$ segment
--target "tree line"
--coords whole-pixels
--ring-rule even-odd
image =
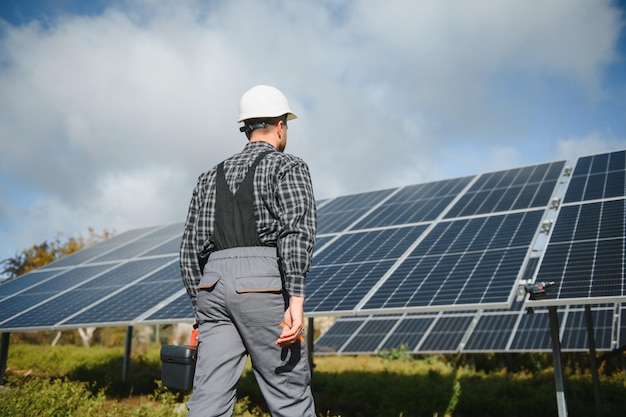
[[[113,234],[105,229],[101,233],[97,233],[94,228],[90,227],[86,238],[81,235],[77,237],[70,237],[64,240],[62,238],[62,234],[58,234],[54,240],[48,241],[48,240],[25,249],[13,256],[0,261],[0,276],[5,276],[7,281],[16,278],[33,270],[58,260],[68,255],[107,239]]]

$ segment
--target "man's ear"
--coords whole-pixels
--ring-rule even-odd
[[[282,128],[284,124],[284,123],[281,119],[275,126],[277,130],[278,137],[281,138],[282,136]]]

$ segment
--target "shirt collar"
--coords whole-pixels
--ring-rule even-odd
[[[262,141],[258,141],[254,142],[250,142],[246,144],[245,149],[246,151],[255,152],[259,152],[263,150],[269,150],[276,151],[276,148],[270,144],[266,142]]]

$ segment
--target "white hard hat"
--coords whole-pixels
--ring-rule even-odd
[[[266,85],[257,85],[244,93],[240,102],[240,113],[238,123],[249,119],[278,117],[287,114],[287,120],[294,120],[297,116],[291,111],[286,97],[281,91],[274,87]]]

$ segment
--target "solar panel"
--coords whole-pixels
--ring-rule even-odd
[[[496,216],[441,222],[429,234],[366,301],[363,310],[433,307],[446,305],[459,307],[492,303],[504,306],[509,305],[514,286],[527,255],[532,240],[542,217],[541,210]]]
[[[40,269],[57,268],[78,265],[97,256],[101,256],[126,244],[158,228],[156,227],[149,227],[151,228],[146,228],[130,230],[105,240],[91,247],[83,249],[57,261],[44,266]]]
[[[346,320],[341,320],[336,323],[315,342],[315,351],[319,353],[337,353],[341,348],[355,333],[362,325],[366,319],[362,318],[356,318],[358,319]]]
[[[549,319],[548,315],[541,312],[537,312],[534,314],[529,314],[522,316],[518,327],[514,337],[511,343],[511,350],[516,351],[549,351],[551,348],[551,341]],[[558,319],[561,324],[563,320],[563,312],[559,310]]]
[[[54,297],[63,292],[78,286],[102,273],[110,267],[105,265],[98,265],[94,266],[87,266],[70,269],[47,280],[42,280],[36,285],[30,287],[28,291],[20,292],[4,298],[0,303],[0,325],[3,328],[11,327],[6,323],[12,318],[17,315],[22,314],[33,308],[51,301]],[[38,276],[41,274],[32,274],[24,276],[30,281],[32,276]],[[35,322],[31,324],[39,323],[38,316],[34,316]],[[57,308],[55,301],[51,305]],[[12,282],[22,281],[21,278]],[[59,309],[65,306],[58,306]],[[4,289],[4,284],[0,288]]]
[[[470,182],[473,177],[466,177],[456,179],[415,185],[402,188],[385,201],[373,212],[356,224],[352,229],[364,229],[378,227],[408,224],[435,220],[452,201]]]
[[[626,151],[621,151],[602,154],[579,158],[572,175],[572,178],[563,202],[566,203],[586,201],[605,198],[621,197],[625,194],[626,162]]]
[[[515,325],[518,319],[518,315],[510,314],[496,314],[492,315],[485,315],[480,317],[467,342],[463,349],[470,351],[491,351],[495,352],[504,350],[514,330]]]
[[[35,270],[26,275],[23,276],[19,279],[15,279],[8,281],[2,283],[2,291],[0,294],[0,301],[8,297],[25,290],[30,287],[46,280],[59,272],[42,270]]]
[[[432,328],[423,339],[418,348],[423,352],[457,352],[462,341],[473,318],[472,316],[440,316]]]
[[[341,197],[328,201],[318,209],[318,225],[317,234],[321,235],[343,231],[394,191],[390,189]]]
[[[173,260],[167,266],[148,275],[140,281],[124,291],[116,293],[103,299],[98,303],[86,310],[62,322],[61,325],[98,325],[125,322],[130,318],[135,319],[154,306],[156,302],[163,301],[180,290],[181,282],[179,276],[179,265],[177,260]]]
[[[448,312],[409,314],[393,317],[375,315],[360,317],[341,317],[315,341],[315,351],[319,354],[372,354],[403,348],[409,353],[447,353],[524,352],[551,351],[550,327],[547,309],[539,309],[530,314],[524,308],[519,310]],[[625,307],[618,305],[593,305],[592,310],[595,343],[597,351],[611,351],[623,344],[626,325],[623,320]],[[580,306],[566,306],[559,308],[558,315],[561,326],[561,346],[563,351],[580,352],[589,350],[589,345],[584,308]],[[621,333],[619,341],[616,336]]]
[[[141,260],[129,261],[94,277],[89,278],[81,284],[66,291],[59,290],[46,292],[41,295],[46,297],[41,303],[24,309],[12,318],[2,323],[3,327],[16,329],[35,328],[55,328],[67,317],[75,314],[105,299],[118,290],[122,290],[124,286],[129,285],[139,278],[149,273],[162,265],[162,259],[153,259],[149,260]],[[80,273],[76,275],[76,279],[86,278],[82,273],[84,268],[80,268]],[[70,274],[78,269],[67,272]]]
[[[342,228],[333,228],[334,239],[315,254],[313,266],[307,278],[306,310],[314,315],[337,314],[348,311],[371,312],[393,312],[471,308],[502,308],[511,304],[520,272],[528,262],[532,244],[564,168],[565,161],[528,167],[405,187],[391,190],[362,210],[346,210],[347,197],[336,203],[332,200],[325,206],[329,213],[351,213],[349,221],[342,222]],[[408,244],[401,247],[404,252],[387,252],[388,248],[375,243],[383,233],[395,230],[400,225],[414,225],[420,226],[418,234],[404,239]],[[354,201],[363,202],[364,194],[353,196]],[[366,254],[371,262],[364,261]]]
[[[588,336],[585,315],[583,310],[570,311],[567,317],[561,343],[562,349],[580,350],[581,349],[589,350]],[[601,309],[594,311],[593,317],[594,340],[596,345],[601,347],[601,350],[608,350],[611,346],[614,327],[614,310]]]
[[[400,321],[398,325],[386,337],[385,342],[379,346],[383,350],[390,350],[394,348],[401,348],[404,346],[410,351],[415,350],[420,341],[428,330],[434,321],[434,317],[427,317],[408,319]]]
[[[194,318],[194,312],[188,295],[185,290],[180,290],[177,296],[156,306],[155,307],[154,311],[148,311],[146,317],[139,320],[137,322],[146,323],[168,323],[186,321],[192,321]]]
[[[625,186],[626,164],[625,151],[579,158],[574,170],[539,269],[536,280],[542,282],[555,282],[554,286],[549,288],[544,299],[530,301],[530,305],[555,305],[585,303],[617,302],[626,300],[626,283],[624,277],[624,259],[626,255],[626,191]]]
[[[485,174],[481,176],[454,206],[446,216],[448,218],[513,210],[534,208],[547,205],[552,195],[565,163],[564,161],[551,163]]]
[[[129,324],[144,311],[160,304],[168,295],[180,290],[182,286],[178,266],[178,249],[183,227],[182,223],[131,230],[76,253],[16,279],[0,285],[0,328],[7,331],[79,327],[112,323]]]
[[[348,353],[354,353],[369,352],[377,349],[386,335],[397,322],[397,320],[387,318],[389,319],[373,320],[367,321],[364,325],[359,328],[359,332],[346,344],[344,351]]]
[[[413,226],[364,232],[359,232],[342,235],[315,255],[313,266],[307,277],[307,295],[305,301],[306,310],[312,312],[350,311],[354,308],[389,269],[396,259],[404,253],[407,249],[425,230],[426,226]]]
[[[140,239],[135,240],[99,256],[93,258],[88,262],[98,262],[117,261],[131,259],[145,253],[145,252],[161,245],[165,239],[171,239],[176,233],[181,233],[181,229],[179,224],[174,224],[155,231],[154,232],[144,236]]]

